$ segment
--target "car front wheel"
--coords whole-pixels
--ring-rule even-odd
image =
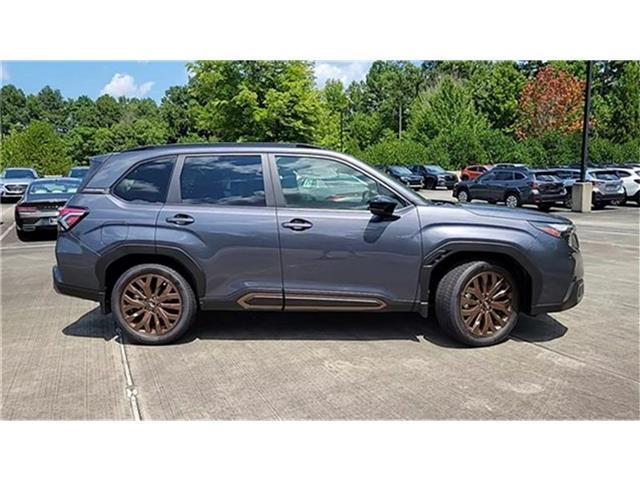
[[[459,202],[464,203],[471,201],[471,198],[468,191],[465,189],[463,189],[458,192],[457,197],[459,201]]]
[[[516,324],[519,312],[519,292],[517,284],[509,271],[498,265],[482,261],[474,261],[459,265],[446,273],[437,286],[435,302],[435,310],[438,323],[445,332],[457,340],[471,346],[488,346],[498,343],[507,337]]]
[[[111,305],[117,324],[128,337],[136,343],[152,345],[171,343],[181,337],[188,329],[194,320],[197,310],[197,304],[192,288],[182,275],[173,269],[159,264],[142,264],[133,267],[122,274],[115,284],[111,297]]]

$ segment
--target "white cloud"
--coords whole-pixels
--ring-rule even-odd
[[[315,63],[315,68],[316,86],[323,87],[327,80],[332,79],[341,80],[345,87],[349,85],[352,81],[359,81],[364,79],[372,62],[368,61],[342,62],[324,62],[320,61]]]
[[[2,62],[0,62],[0,82],[4,82],[9,80],[10,78],[8,70],[6,66],[7,65]]]
[[[117,98],[122,96],[127,97],[136,97],[141,98],[147,95],[155,83],[151,81],[137,85],[135,79],[131,75],[124,73],[116,73],[108,84],[101,90],[101,94],[108,94]]]

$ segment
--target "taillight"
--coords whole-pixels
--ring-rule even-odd
[[[63,231],[67,231],[74,227],[82,218],[88,214],[88,209],[80,207],[66,207],[66,206],[59,209],[59,214],[58,223],[59,229]]]
[[[538,189],[539,187],[538,183],[534,181],[533,182],[529,182],[531,183],[529,184],[532,189]]]
[[[19,213],[33,213],[37,211],[37,208],[34,206],[19,206],[18,205],[17,210]]]

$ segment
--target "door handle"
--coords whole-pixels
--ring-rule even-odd
[[[166,222],[171,223],[178,225],[185,225],[193,223],[195,221],[194,218],[188,215],[184,214],[177,214],[172,217],[168,217],[166,218]]]
[[[312,228],[313,224],[307,220],[295,218],[288,222],[282,223],[282,227],[290,229],[294,231],[301,231],[306,230]]]

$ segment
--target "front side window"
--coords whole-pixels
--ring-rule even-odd
[[[400,205],[405,205],[404,201],[387,188],[355,169],[343,163],[328,159],[307,157],[277,156],[276,163],[282,189],[287,207],[302,208],[361,210],[366,210],[369,205],[369,201],[378,195],[385,195],[395,200]]]
[[[266,205],[261,156],[257,155],[236,156],[226,155],[214,155],[198,157],[186,157],[180,177],[181,195],[182,201],[186,203],[199,204],[262,206]]]
[[[169,184],[173,163],[173,159],[159,159],[152,161],[143,163],[136,167],[125,176],[116,186],[113,191],[115,195],[124,200],[134,202],[162,203],[165,201],[167,190]]]

